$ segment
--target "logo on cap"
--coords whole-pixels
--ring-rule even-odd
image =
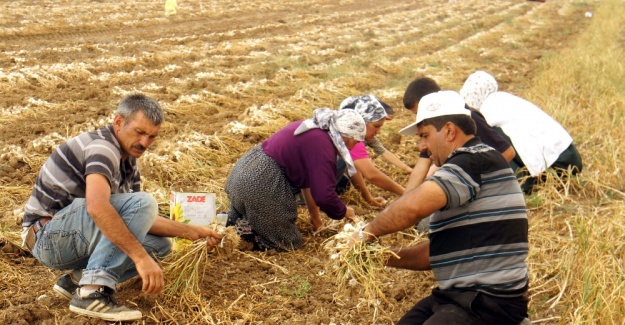
[[[427,107],[426,109],[429,111],[435,111],[441,108],[443,106],[439,103],[430,103]]]

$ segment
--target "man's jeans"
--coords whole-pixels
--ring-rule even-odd
[[[117,283],[127,280],[138,274],[133,261],[122,251],[104,236],[87,213],[85,199],[77,197],[72,204],[59,211],[36,235],[37,240],[32,253],[41,263],[51,268],[62,270],[75,270],[74,274],[81,274],[76,270],[83,270],[79,285],[103,285],[115,290]],[[152,257],[162,257],[168,254],[171,248],[171,242],[169,238],[151,235],[147,232],[152,226],[158,216],[158,204],[152,196],[143,192],[111,195],[110,202],[119,213],[129,229],[142,244],[145,249]]]

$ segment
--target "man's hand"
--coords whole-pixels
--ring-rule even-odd
[[[148,256],[147,257],[135,262],[135,266],[138,273],[142,280],[142,291],[149,294],[158,294],[163,290],[164,286],[164,277],[163,272],[158,264],[155,260]]]
[[[212,230],[206,227],[199,226],[193,225],[188,225],[193,227],[193,231],[190,232],[190,236],[186,238],[193,241],[198,239],[205,238],[207,243],[208,249],[210,250],[218,244],[223,237],[223,236]]]
[[[206,238],[209,249],[210,249],[219,243],[223,236],[220,235],[214,231],[206,227],[202,226],[187,224],[169,219],[169,218],[158,217],[149,232],[151,234],[163,237],[176,237],[188,239],[192,241],[202,238]]]
[[[366,226],[361,229],[357,229],[351,236],[350,241],[350,245],[354,245],[362,241],[371,241],[375,240],[375,236],[372,235],[365,230]]]
[[[349,243],[350,247],[359,243],[362,239],[361,240],[358,230],[351,235],[351,237]]]

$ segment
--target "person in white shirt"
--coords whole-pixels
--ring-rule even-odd
[[[582,159],[574,144],[571,136],[559,123],[531,102],[507,92],[498,91],[498,84],[494,77],[483,71],[476,71],[468,77],[460,91],[467,105],[480,111],[484,116],[489,125],[501,131],[503,135],[509,139],[516,152],[516,157],[509,163],[519,179],[525,179],[522,186],[525,193],[530,193],[537,177],[549,168],[554,168],[560,176],[565,175],[564,171],[570,171],[570,175],[574,175],[582,171]]]

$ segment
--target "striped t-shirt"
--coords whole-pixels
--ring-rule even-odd
[[[432,215],[430,226],[430,263],[440,289],[458,289],[475,290],[502,297],[521,296],[528,288],[528,269],[525,261],[528,253],[528,224],[525,201],[516,177],[503,157],[492,148],[480,142],[479,138],[473,138],[450,155],[441,169],[428,179],[436,182],[443,190],[447,197],[447,206]]]
[[[30,197],[25,207],[23,226],[27,227],[39,218],[46,216],[53,216],[60,210],[72,203],[75,198],[84,198],[86,191],[86,176],[93,173],[101,174],[107,178],[111,187],[111,194],[136,192],[140,190],[140,174],[136,164],[136,158],[128,157],[125,161],[121,162],[121,147],[114,135],[112,124],[91,132],[83,133],[69,140],[57,148],[46,161],[41,169]]]

